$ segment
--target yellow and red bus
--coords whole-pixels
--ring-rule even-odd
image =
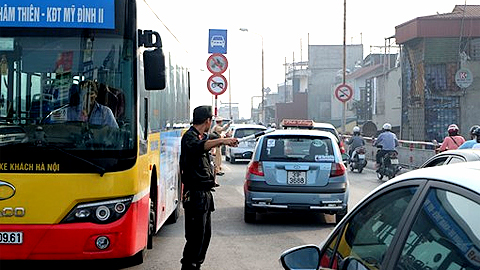
[[[162,22],[148,0],[2,0],[0,12],[0,260],[82,260],[132,257],[142,261],[145,249],[152,248],[153,236],[165,223],[177,221],[181,192],[178,163],[180,147],[181,130],[168,129],[175,123],[189,122],[189,85],[188,54],[175,37]],[[70,117],[74,106],[80,106],[84,100],[80,85],[87,80],[93,82],[97,89],[96,104],[102,113],[85,120]],[[97,119],[105,117],[105,111],[116,119],[107,125]]]

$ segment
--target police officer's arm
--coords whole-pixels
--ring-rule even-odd
[[[228,145],[234,147],[238,146],[238,140],[237,138],[233,138],[230,137],[226,138],[221,138],[210,140],[205,141],[204,148],[204,150],[209,150],[212,148],[217,147],[223,145]]]
[[[222,127],[222,131],[226,131],[229,127],[231,122],[230,122],[226,124]]]

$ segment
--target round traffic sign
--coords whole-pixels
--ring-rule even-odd
[[[353,95],[353,89],[347,84],[340,84],[335,90],[335,94],[336,98],[342,102],[345,102],[351,99]]]
[[[210,76],[207,82],[207,87],[210,92],[214,95],[220,95],[224,93],[226,91],[227,87],[227,81],[225,77],[223,75],[219,74],[212,74],[214,75]]]
[[[226,58],[223,54],[217,53],[213,53],[215,54],[210,55],[208,59],[207,60],[207,67],[210,72],[214,74],[220,74],[226,71],[226,70],[228,66],[228,62]]]
[[[461,88],[466,88],[470,86],[472,84],[473,80],[473,75],[471,71],[467,68],[462,68],[458,70],[455,75],[455,81],[458,87],[459,86]]]

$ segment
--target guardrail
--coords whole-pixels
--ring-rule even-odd
[[[418,168],[429,158],[435,155],[435,151],[436,145],[430,142],[425,142],[411,141],[399,140],[399,147],[397,147],[399,162],[403,167],[412,168]],[[363,137],[365,141],[366,155],[367,159],[375,161],[376,151],[377,153],[378,148],[374,147],[373,144],[374,139],[370,137]],[[343,137],[344,141],[352,136],[349,135],[344,135]],[[345,147],[348,152],[348,146],[345,142]]]

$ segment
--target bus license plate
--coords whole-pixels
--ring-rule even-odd
[[[396,164],[394,165],[399,164],[398,159],[391,159],[391,164]]]
[[[287,184],[292,185],[303,185],[307,183],[306,174],[306,172],[304,171],[287,171]]]
[[[0,244],[22,244],[23,242],[23,232],[0,232]]]

